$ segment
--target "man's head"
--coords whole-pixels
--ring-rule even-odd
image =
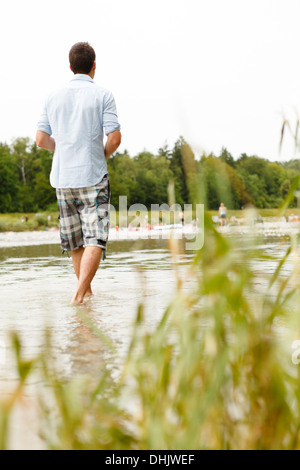
[[[95,70],[95,59],[96,57],[94,49],[86,42],[79,42],[72,46],[69,55],[70,67],[74,74],[89,74]]]

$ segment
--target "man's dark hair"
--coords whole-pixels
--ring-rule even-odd
[[[73,45],[69,53],[69,59],[71,68],[74,74],[89,74],[93,66],[96,57],[94,49],[90,46],[88,42],[79,42]]]

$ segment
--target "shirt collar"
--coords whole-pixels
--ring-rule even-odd
[[[93,83],[94,83],[93,79],[88,75],[84,74],[75,74],[71,81],[78,80],[82,80],[89,81]]]

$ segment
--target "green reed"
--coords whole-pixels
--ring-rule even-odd
[[[250,248],[246,249],[244,242],[239,250],[237,243],[223,237],[215,231],[207,218],[204,249],[198,252],[187,276],[194,281],[194,289],[184,290],[185,279],[178,278],[178,290],[154,333],[145,333],[141,308],[132,342],[124,375],[125,383],[130,376],[130,396],[136,398],[140,448],[153,449],[253,449],[294,448],[298,446],[299,400],[299,366],[293,365],[291,358],[291,346],[294,338],[299,338],[299,296],[297,270],[287,279],[281,279],[280,274],[291,250],[279,264],[266,292],[262,293],[255,288],[255,278],[250,262],[252,255]],[[287,327],[293,325],[292,333],[276,334],[280,321]],[[269,295],[274,288],[277,294]]]

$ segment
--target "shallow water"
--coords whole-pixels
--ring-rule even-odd
[[[0,247],[0,287],[2,302],[0,313],[0,346],[6,347],[4,364],[0,366],[0,381],[14,379],[15,373],[10,355],[10,332],[15,331],[20,335],[26,357],[37,356],[45,343],[44,334],[47,328],[51,333],[53,350],[61,374],[67,377],[79,373],[96,372],[109,350],[103,346],[79,315],[83,314],[97,326],[110,338],[121,357],[126,351],[139,304],[145,301],[146,309],[146,320],[150,327],[159,320],[175,289],[175,279],[172,267],[172,263],[165,240],[140,240],[138,241],[120,241],[110,243],[108,256],[101,265],[93,282],[94,297],[85,302],[83,307],[74,307],[69,304],[76,286],[76,282],[71,259],[61,255],[60,246],[53,244],[22,246]],[[180,260],[180,269],[184,269],[192,255],[183,255]]]
[[[15,331],[19,334],[24,348],[25,358],[35,357],[44,349],[46,329],[51,333],[52,347],[51,354],[62,377],[69,378],[79,374],[86,374],[97,379],[99,372],[104,366],[110,369],[112,374],[117,373],[120,362],[126,354],[139,304],[144,302],[146,323],[150,329],[159,321],[176,288],[176,279],[166,240],[110,241],[107,259],[101,265],[93,282],[94,297],[85,302],[82,307],[71,306],[70,301],[76,286],[76,279],[73,272],[72,261],[66,255],[62,256],[54,234],[48,243],[39,239],[35,245],[32,234],[26,241],[23,234],[13,234],[0,240],[0,292],[2,301],[0,311],[0,396],[7,395],[18,379],[10,346],[10,332]],[[14,431],[10,448],[18,449],[23,448],[27,449],[43,447],[38,437],[37,426],[32,430],[28,424],[38,422],[35,406],[35,383],[39,378],[35,375],[31,378],[26,392],[29,405],[14,420]],[[284,254],[288,245],[287,240],[280,241],[276,239],[263,239],[260,245],[263,253],[273,256],[269,260],[258,258],[251,260],[257,276],[256,285],[257,289],[265,289],[267,283],[266,274],[271,275],[277,267],[277,260]],[[96,325],[113,344],[117,352],[112,352],[93,332],[82,318],[82,314]],[[190,264],[193,254],[189,252],[179,256],[179,271],[182,276]],[[282,275],[288,275],[293,266],[290,261],[284,268]],[[192,281],[187,281],[184,288],[188,290],[192,287]]]
[[[15,373],[9,353],[10,332],[15,331],[20,335],[26,357],[37,356],[44,344],[44,333],[47,328],[51,333],[53,349],[61,373],[66,376],[99,370],[99,363],[107,358],[108,351],[81,318],[80,313],[84,314],[110,338],[120,356],[125,355],[139,303],[144,302],[147,322],[150,328],[160,319],[175,289],[175,277],[166,240],[111,241],[107,259],[102,263],[93,283],[94,297],[78,308],[69,304],[76,286],[76,279],[73,271],[71,259],[61,255],[60,247],[56,243],[26,246],[0,246],[0,289],[2,301],[0,312],[0,353],[4,348],[5,358],[0,365],[0,381],[14,379]],[[272,274],[276,266],[276,260],[262,260],[258,258],[251,261],[254,265],[257,276],[257,284],[263,289],[266,283],[265,274]],[[279,259],[286,249],[287,243],[278,243],[278,240],[265,240],[261,247],[264,253]],[[179,259],[179,270],[185,271],[192,257],[192,253],[182,255]],[[282,274],[287,274],[292,266],[288,264]],[[10,244],[18,245],[15,240]],[[184,288],[189,288],[188,282]]]

